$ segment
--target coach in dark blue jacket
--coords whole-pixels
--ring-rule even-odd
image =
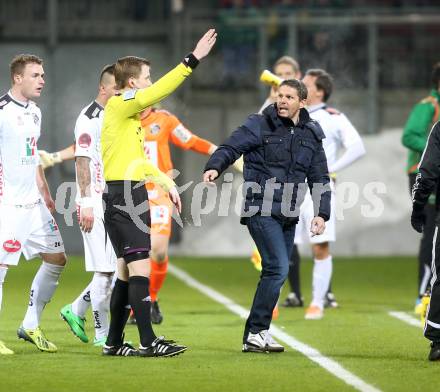
[[[281,288],[287,276],[290,258],[299,211],[306,189],[310,188],[314,202],[316,215],[311,224],[311,232],[316,235],[322,234],[325,228],[325,221],[329,219],[331,195],[326,157],[322,145],[324,134],[318,123],[311,119],[304,108],[307,96],[307,89],[300,80],[286,80],[280,86],[276,103],[266,108],[262,115],[253,114],[217,149],[206,164],[203,179],[207,182],[213,181],[242,155],[244,156],[244,192],[245,201],[241,217],[241,223],[246,225],[262,257],[262,272],[250,313],[246,323],[243,339],[243,352],[282,352],[285,348],[273,340],[268,331],[271,323],[272,313],[278,299]]]

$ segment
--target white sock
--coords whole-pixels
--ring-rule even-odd
[[[323,310],[325,296],[328,290],[330,284],[332,273],[332,257],[330,254],[326,259],[318,260],[314,258],[313,279],[313,295],[312,306],[317,306]]]
[[[112,276],[111,287],[111,289],[112,291],[115,285],[115,283],[118,278],[118,273],[119,272],[115,271]]]
[[[3,283],[5,279],[6,274],[8,270],[8,267],[0,267],[0,309],[1,311],[2,303],[2,299]]]
[[[83,291],[75,300],[72,304],[72,312],[76,315],[82,318],[84,318],[87,311],[91,303],[90,293],[92,285],[91,281],[86,288]]]
[[[27,311],[24,318],[22,325],[25,329],[34,329],[39,326],[41,314],[45,306],[51,299],[58,284],[58,279],[64,268],[65,267],[47,263],[43,261],[32,283],[30,294],[30,299]]]
[[[112,280],[113,276],[103,273],[95,272],[91,284],[90,296],[95,328],[95,335],[96,339],[107,338],[109,327],[109,312]]]

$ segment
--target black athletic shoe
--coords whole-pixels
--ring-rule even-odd
[[[109,346],[105,344],[103,345],[102,352],[103,355],[114,356],[139,356],[139,351],[134,348],[134,347],[127,343],[123,343],[122,345]]]
[[[328,292],[325,297],[324,302],[324,307],[327,308],[338,308],[339,306],[338,302],[336,300],[335,296],[332,292]]]
[[[151,304],[151,322],[154,324],[161,324],[163,320],[163,316],[159,307],[158,301],[153,301]]]
[[[290,293],[289,293],[285,300],[281,305],[281,306],[286,307],[304,307],[303,298],[298,298],[296,294],[292,292]]]
[[[143,357],[171,357],[182,353],[187,350],[187,346],[179,345],[175,344],[175,342],[171,340],[167,340],[162,336],[157,338],[153,341],[152,345],[148,347],[144,347],[140,346],[139,349],[139,355]]]
[[[428,358],[431,361],[436,361],[440,360],[440,342],[432,342],[431,345],[431,349]]]

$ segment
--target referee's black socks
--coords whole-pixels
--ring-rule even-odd
[[[129,280],[128,296],[129,302],[133,310],[139,332],[140,342],[143,347],[149,347],[156,338],[151,323],[151,300],[149,292],[149,278],[141,276],[131,276]]]
[[[109,332],[107,339],[106,344],[110,346],[121,345],[123,332],[130,312],[129,305],[128,291],[129,283],[118,279],[117,279],[111,295],[110,306],[110,310],[111,318]]]

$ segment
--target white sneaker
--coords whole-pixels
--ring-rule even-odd
[[[268,330],[263,330],[256,334],[249,332],[247,340],[242,349],[243,352],[259,352],[257,353],[266,352],[284,352],[284,347],[274,340],[270,334]]]
[[[243,344],[242,352],[266,352],[266,334],[267,330],[263,330],[256,334],[254,334],[250,332],[248,333],[248,337],[246,341],[247,342]]]
[[[284,347],[276,341],[273,338],[269,332],[267,330],[266,339],[266,350],[269,352],[284,352]]]

